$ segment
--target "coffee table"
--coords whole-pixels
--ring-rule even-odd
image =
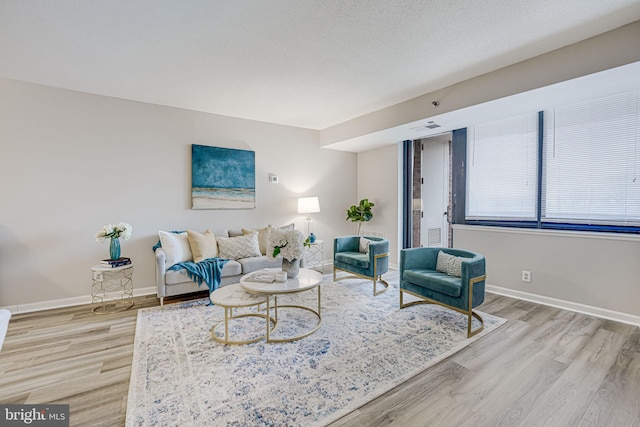
[[[268,310],[265,314],[259,313],[261,304],[267,303],[268,296],[249,293],[244,290],[240,284],[233,284],[227,286],[221,287],[210,294],[210,299],[212,304],[220,306],[224,308],[224,319],[216,323],[211,329],[211,334],[213,339],[221,343],[235,345],[254,343],[266,337],[266,335],[262,335],[256,338],[248,340],[231,340],[229,334],[229,320],[247,317],[253,317],[264,318],[267,326],[267,331],[275,329],[276,320],[270,317]],[[233,314],[233,309],[258,306],[258,313]],[[224,338],[216,336],[216,329],[224,324]],[[270,328],[270,323],[274,326]]]
[[[251,277],[256,275],[275,271],[272,269],[266,269],[251,273],[241,277],[240,283],[245,290],[250,293],[266,296],[266,313],[270,314],[272,308],[274,309],[275,328],[271,329],[268,321],[266,331],[266,342],[290,342],[304,338],[312,334],[318,330],[321,324],[321,289],[320,284],[323,278],[321,273],[307,268],[300,268],[299,273],[295,278],[291,278],[284,282],[279,282],[275,281],[270,283],[251,281]],[[296,336],[280,338],[271,338],[271,333],[279,326],[278,319],[278,309],[287,308],[305,310],[311,312],[317,317],[317,323],[308,331],[302,334]],[[278,305],[277,295],[292,294],[312,290],[317,288],[317,310],[313,308],[297,305]],[[271,296],[274,296],[273,308],[271,305]]]

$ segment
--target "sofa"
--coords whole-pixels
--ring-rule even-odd
[[[438,304],[467,315],[467,336],[470,337],[482,331],[484,327],[484,322],[481,316],[472,310],[483,303],[485,295],[486,266],[484,256],[471,251],[451,248],[423,247],[419,248],[402,249],[400,253],[400,308],[404,308],[418,304]],[[403,298],[404,292],[419,298],[418,301],[404,303]],[[472,331],[472,316],[481,322],[479,327]]]
[[[199,284],[190,279],[186,271],[182,269],[176,270],[170,269],[174,264],[183,262],[192,261],[198,262],[209,258],[218,257],[229,261],[222,267],[219,286],[223,286],[239,282],[240,276],[265,268],[277,268],[282,266],[282,258],[273,259],[267,256],[267,250],[270,234],[276,228],[270,225],[261,229],[229,229],[207,230],[203,233],[191,230],[179,231],[159,231],[160,242],[154,247],[156,264],[156,273],[157,295],[162,306],[165,297],[169,297],[208,290],[206,283]],[[293,228],[293,223],[279,228],[282,229]]]

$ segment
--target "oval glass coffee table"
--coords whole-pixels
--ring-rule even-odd
[[[271,329],[268,321],[266,329],[266,342],[288,342],[298,340],[306,337],[312,334],[318,330],[321,324],[321,289],[320,284],[324,278],[321,273],[311,269],[301,268],[297,277],[289,279],[283,282],[272,281],[274,282],[251,281],[251,278],[259,275],[262,277],[269,273],[275,273],[279,269],[266,269],[247,274],[240,279],[240,283],[246,291],[253,294],[264,295],[266,298],[266,311],[268,315],[274,310],[275,328]],[[287,308],[305,310],[312,313],[317,317],[316,325],[310,326],[310,330],[299,335],[289,337],[277,338],[271,338],[271,332],[278,328],[278,309]],[[278,305],[277,295],[290,294],[313,290],[317,288],[317,310],[313,308],[297,305]],[[273,306],[271,306],[271,296],[274,296]]]

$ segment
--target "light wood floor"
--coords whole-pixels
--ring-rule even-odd
[[[332,426],[514,426],[640,426],[640,328],[487,293],[486,300],[479,310],[509,319],[508,323],[470,346],[336,422]],[[159,305],[157,298],[150,296],[135,298],[135,308],[125,312],[107,315],[93,315],[88,305],[13,316],[0,358],[0,403],[9,404],[31,403],[69,403],[71,426],[124,426],[137,309]],[[397,285],[397,272],[391,272],[384,278]]]

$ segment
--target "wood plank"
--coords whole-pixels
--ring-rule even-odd
[[[480,311],[508,318],[509,322],[496,331],[331,424],[332,427],[397,425],[402,426],[494,426],[498,425],[529,426],[640,426],[640,328],[488,293]],[[125,312],[103,315],[91,314],[91,305],[13,315],[0,358],[0,400],[4,403],[69,403],[71,410],[71,425],[124,426],[137,313],[140,308],[157,306],[159,302],[155,296],[135,297],[135,307]],[[202,297],[205,293],[169,299],[166,303],[186,301]],[[393,285],[397,286],[397,271],[391,271],[384,276]]]

